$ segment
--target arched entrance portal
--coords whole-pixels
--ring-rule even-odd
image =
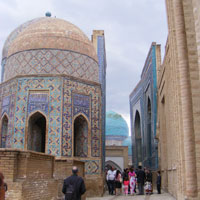
[[[149,167],[151,166],[151,162],[152,150],[152,135],[151,120],[151,102],[149,98],[148,98],[147,113],[147,154],[149,158]]]
[[[32,150],[38,152],[45,152],[45,145],[46,127],[46,119],[41,113],[37,112],[36,112],[29,118],[28,127],[28,144],[27,148],[28,150]]]
[[[105,169],[109,170],[110,168],[111,170],[111,167],[115,168],[115,169],[120,171],[121,173],[123,169],[122,167],[121,167],[116,163],[110,160],[109,160],[105,162]]]
[[[5,114],[2,120],[1,133],[1,148],[6,148],[6,145],[8,133],[8,119],[6,115]]]
[[[79,157],[87,157],[88,155],[88,124],[86,119],[81,115],[74,120],[74,156]]]
[[[138,111],[136,111],[135,120],[135,134],[136,150],[136,163],[137,165],[141,163],[142,163],[142,141],[141,132],[141,128],[140,115]]]

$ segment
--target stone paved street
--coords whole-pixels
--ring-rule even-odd
[[[150,195],[146,196],[148,195],[143,195],[139,196],[141,195],[127,196],[112,196],[106,195],[103,197],[91,198],[87,198],[87,200],[174,200],[176,199],[169,194],[167,193],[163,193],[160,195],[156,194]]]

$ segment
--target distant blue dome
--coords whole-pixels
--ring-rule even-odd
[[[124,140],[122,145],[124,146],[128,146],[128,155],[131,156],[132,154],[132,143],[130,135],[129,137]]]
[[[119,114],[115,112],[111,111],[107,111],[109,112],[106,112],[106,136],[116,136],[121,137],[125,139],[129,135],[128,126],[126,122],[123,117]]]

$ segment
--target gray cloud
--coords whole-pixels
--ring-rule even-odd
[[[153,41],[159,43],[164,47],[167,36],[167,26],[165,6],[165,0],[159,0],[90,0],[36,0],[32,1],[22,0],[7,0],[5,1],[0,1],[0,50],[2,50],[3,44],[11,31],[21,24],[33,18],[44,16],[46,11],[50,11],[53,17],[55,16],[70,21],[79,27],[90,37],[93,29],[101,29],[105,30],[107,58],[107,110],[114,110],[122,114],[127,117],[129,113],[129,95],[139,80],[142,69],[150,46]]]

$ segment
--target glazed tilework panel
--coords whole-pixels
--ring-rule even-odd
[[[90,118],[90,96],[79,94],[74,94],[72,95],[73,101],[73,114],[74,116],[80,113],[84,113],[88,118],[89,120]]]
[[[14,143],[14,147],[17,148],[24,149],[24,145],[26,120],[27,115],[26,114],[28,110],[28,98],[29,90],[33,90],[37,91],[44,90],[49,90],[49,99],[50,97],[49,106],[49,115],[47,116],[48,120],[48,148],[47,146],[48,152],[46,153],[53,155],[60,155],[61,152],[60,149],[61,123],[62,120],[61,115],[61,106],[62,82],[60,78],[56,78],[42,77],[35,78],[31,77],[32,78],[19,78],[18,80],[17,97],[15,114],[15,118]]]
[[[6,138],[4,138],[5,140],[5,146],[6,148],[10,148],[12,145],[12,140],[14,125],[14,111],[16,95],[17,82],[14,79],[13,81],[6,83],[0,85],[0,106],[1,120],[1,124],[4,114],[7,114],[8,118],[8,124]]]
[[[101,94],[100,87],[92,85],[74,81],[73,81],[66,78],[64,80],[64,88],[63,103],[64,101],[63,108],[63,136],[62,151],[62,155],[65,156],[72,156],[72,119],[73,115],[72,106],[72,94],[76,92],[77,93],[81,93],[91,97],[91,101],[90,109],[91,111],[91,117],[90,121],[91,125],[91,154],[93,157],[97,157],[101,156],[101,150],[100,143],[101,137],[100,116]]]
[[[39,92],[35,93],[34,91],[34,93],[30,93],[29,95],[28,106],[28,114],[37,110],[39,110],[46,114],[47,116],[48,112],[48,105],[49,101],[48,99],[48,95],[47,93]]]
[[[98,160],[86,160],[85,163],[85,174],[88,175],[96,174],[100,174],[101,170],[100,165],[100,161]]]
[[[79,78],[96,82],[99,82],[98,71],[98,63],[94,60],[87,56],[77,53],[69,51],[57,50],[47,49],[49,50],[33,50],[16,53],[8,58],[6,64],[4,68],[4,80],[7,80],[17,75],[38,74],[64,74],[73,76]]]
[[[9,96],[3,97],[2,102],[2,108],[1,115],[3,115],[5,113],[9,114],[10,100],[10,94]]]
[[[106,123],[105,125],[106,102],[106,57],[105,44],[105,40],[104,36],[98,36],[97,39],[97,52],[99,64],[99,79],[101,84],[102,94],[101,112],[102,132],[102,137],[103,159],[102,158],[103,164],[103,168],[105,164],[105,129]]]

